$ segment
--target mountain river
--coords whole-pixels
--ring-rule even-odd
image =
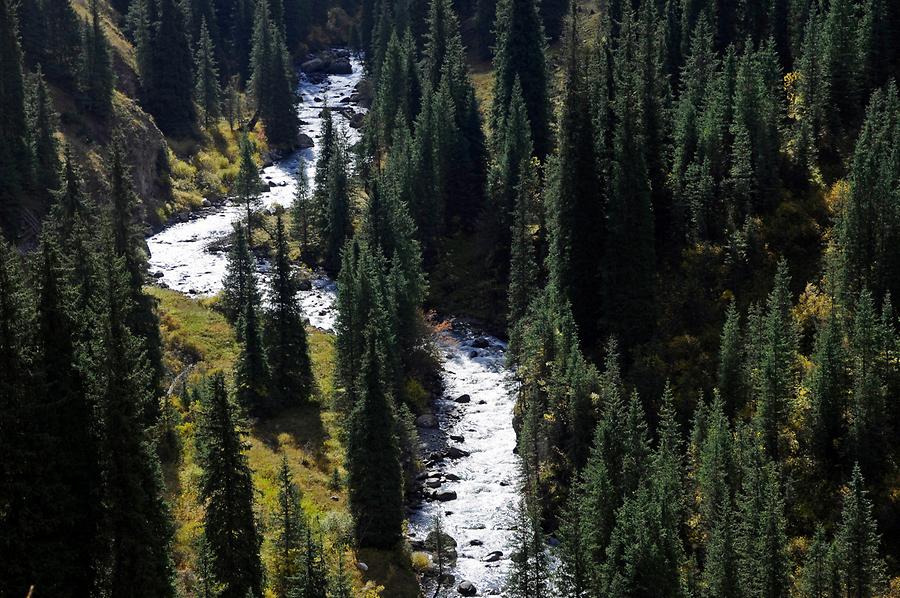
[[[435,588],[435,577],[423,577],[423,591],[428,595],[459,596],[458,584],[466,579],[475,586],[477,595],[502,595],[503,579],[509,569],[515,507],[518,501],[519,471],[512,420],[516,384],[505,364],[505,342],[482,333],[467,323],[451,318],[447,330],[437,333],[434,340],[442,357],[442,375],[446,393],[432,405],[437,426],[420,418],[421,451],[427,467],[421,478],[424,499],[409,508],[409,535],[414,545],[426,538],[436,514],[441,514],[443,528],[457,543],[458,558],[445,569],[455,577],[446,587]],[[151,269],[160,284],[193,296],[209,296],[221,290],[227,255],[216,243],[231,232],[232,224],[244,214],[243,206],[229,202],[200,209],[183,222],[176,223],[147,238]],[[344,130],[351,145],[360,139],[359,131],[349,126],[351,114],[364,111],[350,99],[362,76],[362,63],[353,57],[351,74],[326,76],[312,79],[302,75],[299,87],[301,131],[314,140],[314,147],[295,152],[262,170],[261,176],[268,189],[259,199],[258,209],[270,209],[277,204],[290,207],[296,187],[295,175],[302,157],[310,182],[313,178],[322,125],[321,111],[324,106],[333,107],[335,125]],[[336,286],[331,280],[320,276],[298,298],[312,326],[328,331],[334,331]],[[260,261],[260,272],[264,277],[269,265]]]

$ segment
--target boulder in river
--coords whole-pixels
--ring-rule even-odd
[[[440,532],[440,537],[434,529],[427,534],[424,544],[427,549],[434,552],[437,549],[438,537],[441,538],[442,549],[453,548],[457,547],[457,541],[452,536],[445,532]]]
[[[326,61],[321,58],[317,57],[301,63],[301,70],[307,73],[315,73],[322,72],[326,67]]]
[[[345,57],[341,57],[330,61],[325,70],[330,74],[352,74],[352,66],[349,59]]]
[[[490,342],[487,338],[483,337],[479,337],[472,342],[472,346],[476,348],[482,349],[486,349],[490,346]]]
[[[312,288],[312,282],[308,279],[304,279],[299,282],[298,286],[298,290],[304,292],[309,292]]]
[[[490,552],[482,558],[482,562],[490,563],[495,562],[500,560],[503,555],[503,551],[494,551]]]
[[[458,593],[463,596],[476,596],[477,590],[473,583],[467,580],[463,580],[457,588]]]
[[[436,417],[432,414],[424,414],[417,417],[415,422],[417,427],[433,429],[438,427],[438,421]]]
[[[453,459],[457,459],[465,457],[470,455],[470,453],[464,450],[460,449],[456,447],[449,447],[446,454],[448,458]]]
[[[453,400],[457,403],[468,403],[472,400],[469,394],[462,394],[455,399]]]
[[[434,499],[440,502],[446,502],[458,499],[455,491],[443,491],[441,492],[435,492],[432,496]]]
[[[314,142],[312,138],[308,135],[304,133],[298,133],[298,149],[306,149],[314,147]]]

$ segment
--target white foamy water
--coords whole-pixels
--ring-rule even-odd
[[[149,266],[151,272],[163,274],[158,281],[170,288],[193,295],[211,295],[221,290],[226,265],[227,253],[210,247],[212,243],[220,240],[231,232],[233,223],[245,216],[245,206],[229,201],[224,205],[205,208],[193,213],[190,220],[171,225],[147,239],[150,255]],[[261,174],[262,181],[270,187],[261,196],[255,208],[272,208],[276,203],[289,208],[296,191],[296,174],[300,159],[304,159],[309,181],[314,179],[316,159],[319,155],[323,120],[320,115],[323,107],[346,107],[356,112],[365,112],[348,101],[363,73],[362,65],[358,58],[351,57],[352,73],[345,75],[331,75],[315,83],[302,74],[299,86],[301,101],[297,111],[302,122],[300,130],[314,140],[314,147],[296,152],[264,169]],[[351,128],[346,115],[336,110],[331,110],[335,125],[344,131],[350,144],[356,143],[360,136],[359,131]]]
[[[425,540],[435,514],[442,513],[444,530],[457,541],[458,560],[445,569],[455,577],[454,583],[442,589],[440,596],[457,596],[457,585],[467,579],[477,587],[477,596],[501,595],[505,576],[509,570],[514,513],[519,497],[519,459],[513,452],[516,442],[512,419],[515,396],[515,380],[505,365],[506,344],[494,337],[482,335],[464,323],[454,322],[453,329],[438,334],[435,339],[442,356],[445,395],[432,406],[439,423],[439,430],[421,430],[425,458],[454,446],[469,453],[458,459],[443,458],[429,464],[427,471],[441,481],[440,487],[426,491],[456,492],[456,499],[443,502],[427,499],[412,510],[409,517],[409,531],[413,540]],[[197,211],[188,222],[175,224],[148,238],[151,272],[161,272],[160,284],[191,295],[211,295],[221,290],[227,255],[213,246],[232,231],[232,223],[244,216],[245,207],[229,203]],[[296,188],[295,175],[301,155],[305,161],[309,180],[313,180],[322,126],[321,107],[348,106],[359,113],[360,107],[341,101],[350,96],[362,75],[362,64],[354,57],[352,75],[330,75],[319,83],[301,78],[299,116],[304,123],[300,131],[312,137],[317,146],[295,153],[262,171],[262,180],[273,185],[261,197],[257,208],[291,205]],[[326,331],[334,332],[337,284],[321,275],[311,281],[311,290],[300,292],[298,299],[311,325]],[[349,127],[346,116],[333,110],[335,124],[344,129],[351,144],[359,140],[359,132]],[[424,588],[429,596],[434,595],[434,578],[424,578]],[[483,558],[495,550],[503,553],[497,562],[484,562]],[[268,262],[259,261],[261,279],[267,278]],[[464,394],[470,397],[469,403],[458,403],[454,400]]]

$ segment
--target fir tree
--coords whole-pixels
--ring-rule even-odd
[[[289,72],[290,62],[282,33],[271,17],[268,2],[257,2],[254,20],[251,85],[260,117],[265,125],[269,142],[276,147],[293,147],[296,143],[298,125],[292,79]]]
[[[95,355],[101,375],[90,382],[90,390],[97,398],[103,423],[102,446],[105,518],[104,523],[108,552],[102,558],[104,585],[109,595],[129,595],[137,587],[156,596],[174,596],[174,570],[170,550],[173,532],[167,505],[163,498],[163,482],[158,460],[145,429],[143,416],[147,404],[155,399],[148,393],[150,372],[139,341],[127,327],[129,303],[127,275],[121,258],[116,257],[111,241],[103,241],[107,246],[104,252],[98,299],[104,303]]]
[[[254,147],[245,131],[240,137],[239,148],[239,170],[235,179],[232,190],[236,200],[240,203],[245,204],[246,210],[248,243],[252,243],[252,206],[257,201],[262,188],[262,183],[259,177],[257,166],[253,156]]]
[[[740,315],[733,301],[728,307],[725,320],[720,339],[720,344],[718,370],[718,389],[725,403],[725,412],[729,417],[733,417],[743,409],[745,398],[743,375],[743,348],[740,326]]]
[[[273,564],[270,573],[270,583],[277,596],[286,596],[291,585],[291,579],[299,573],[298,559],[301,548],[305,540],[307,525],[306,516],[300,504],[301,496],[299,489],[295,483],[288,463],[287,456],[283,454],[277,475],[278,497],[277,509],[273,518],[272,527],[275,531]]]
[[[29,186],[31,157],[26,138],[25,90],[22,69],[22,57],[17,31],[15,14],[8,0],[0,0],[0,60],[3,64],[0,87],[0,113],[3,117],[0,121],[0,229],[11,237],[17,232],[21,195]]]
[[[784,502],[778,471],[774,463],[759,463],[754,456],[750,456],[751,463],[745,468],[741,492],[738,499],[739,515],[737,544],[738,550],[738,574],[743,595],[764,598],[787,597],[789,568],[786,551],[787,540],[785,528]]]
[[[234,371],[235,394],[238,404],[249,413],[255,416],[270,415],[275,405],[270,391],[271,385],[271,375],[263,341],[258,302],[250,300],[244,305],[238,325],[239,331],[240,349]],[[257,296],[254,292],[251,296]]]
[[[222,597],[245,598],[250,591],[257,596],[262,596],[263,573],[259,555],[260,539],[253,510],[254,494],[251,473],[245,452],[247,445],[242,439],[242,424],[236,414],[236,409],[229,399],[223,375],[215,374],[211,379],[206,393],[196,437],[199,462],[203,471],[200,482],[200,498],[205,505],[204,534],[213,558],[213,569],[216,580],[224,585]]]
[[[105,118],[111,112],[114,80],[109,44],[101,24],[97,0],[92,0],[90,4],[90,22],[85,25],[83,46],[84,52],[79,76],[80,80],[79,84],[82,95],[82,104],[87,111],[101,118]]]
[[[820,523],[816,528],[807,551],[800,577],[800,595],[804,598],[838,598],[840,594],[840,583],[837,570],[834,550],[826,538],[824,529]]]
[[[215,50],[205,17],[201,23],[200,34],[194,59],[195,81],[195,98],[202,112],[204,125],[208,127],[221,115],[220,105],[221,97],[221,91],[219,83],[219,73]]]
[[[515,540],[515,552],[511,557],[512,567],[507,580],[506,593],[513,598],[537,598],[547,595],[549,588],[549,568],[539,514],[535,507],[529,505],[527,499],[523,498],[518,505]]]
[[[842,595],[858,598],[872,598],[885,590],[886,582],[885,564],[879,555],[880,539],[872,512],[872,503],[868,496],[859,467],[855,466],[844,501],[840,524],[835,535],[834,544],[843,587]]]
[[[496,7],[494,62],[494,85],[492,109],[489,122],[491,131],[496,132],[501,130],[512,95],[516,78],[520,82],[531,128],[535,155],[542,160],[549,154],[551,147],[550,121],[548,95],[548,79],[546,62],[544,33],[536,3],[532,0],[498,0]]]
[[[276,214],[274,249],[270,295],[271,309],[266,312],[265,333],[266,354],[271,373],[271,390],[274,402],[284,406],[297,404],[310,398],[313,382],[304,319],[296,300],[299,284],[289,262],[287,238],[281,211]]]
[[[256,261],[250,251],[248,237],[246,230],[242,224],[238,222],[234,224],[233,241],[228,256],[223,284],[222,310],[226,317],[232,324],[236,324],[245,312],[248,304],[256,304],[259,300],[256,278]]]
[[[163,132],[170,135],[181,136],[189,134],[193,131],[197,117],[193,99],[194,87],[192,69],[193,64],[187,31],[184,22],[184,13],[174,0],[160,0],[158,9],[159,22],[152,34],[149,55],[149,74],[144,81],[144,91],[148,110],[154,117],[158,125]]]
[[[327,216],[325,229],[323,230],[324,258],[326,269],[333,273],[337,271],[340,265],[340,252],[352,231],[352,226],[350,210],[349,179],[347,169],[347,153],[346,142],[340,134],[335,137],[334,144],[331,149],[331,156],[327,163],[328,171],[326,181],[327,186],[324,192],[324,204]]]
[[[826,479],[831,479],[832,468],[838,461],[838,444],[842,437],[844,428],[843,416],[846,402],[847,378],[846,372],[847,360],[842,344],[841,326],[833,312],[821,326],[816,336],[813,354],[813,368],[809,376],[810,406],[807,425],[810,451],[820,474],[824,474]]]
[[[58,117],[53,108],[49,89],[40,66],[30,77],[30,97],[28,115],[29,119],[28,128],[33,139],[34,151],[34,182],[43,189],[42,196],[43,204],[41,208],[44,213],[49,209],[53,191],[60,187],[61,163],[59,157],[59,148],[55,136]]]
[[[394,410],[385,364],[385,341],[377,336],[378,330],[372,322],[366,328],[366,344],[358,380],[357,401],[351,412],[348,428],[347,457],[348,484],[350,496],[350,508],[354,521],[356,539],[360,546],[391,548],[399,541],[403,517],[403,484]]]
[[[300,243],[300,257],[305,260],[309,258],[311,246],[312,226],[318,219],[314,208],[308,175],[306,161],[301,157],[298,162],[296,177],[296,190],[291,208],[292,232],[292,237]]]

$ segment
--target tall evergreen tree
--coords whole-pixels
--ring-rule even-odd
[[[146,431],[143,417],[147,404],[156,399],[148,392],[150,372],[139,341],[127,327],[129,302],[127,273],[122,259],[115,256],[112,240],[104,240],[103,264],[98,299],[103,302],[103,313],[93,359],[97,360],[100,376],[90,381],[90,390],[97,398],[103,423],[102,446],[105,518],[108,552],[101,560],[103,584],[110,595],[130,595],[138,588],[157,596],[174,596],[174,570],[170,550],[173,532],[167,505],[163,497],[163,482],[158,460]]]
[[[260,538],[253,509],[254,495],[251,473],[245,452],[247,445],[242,439],[242,423],[236,413],[236,408],[230,400],[222,374],[214,374],[209,383],[196,436],[199,461],[203,471],[200,482],[200,497],[205,506],[204,534],[213,558],[213,570],[217,581],[224,585],[220,597],[246,598],[250,594],[261,597],[263,585],[263,571],[259,556]]]
[[[240,136],[239,147],[239,169],[233,185],[232,192],[238,202],[245,204],[246,210],[246,230],[249,244],[252,244],[252,206],[258,200],[262,185],[255,160],[253,156],[254,147],[246,132]]]
[[[516,78],[520,82],[531,128],[535,155],[542,160],[549,154],[551,147],[550,121],[548,95],[548,78],[546,61],[544,32],[537,6],[533,0],[498,0],[496,7],[494,62],[493,104],[489,122],[491,131],[495,133],[501,129],[510,103]]]
[[[219,83],[219,71],[216,56],[216,52],[205,17],[201,23],[199,39],[194,59],[195,83],[195,98],[202,112],[204,125],[208,127],[221,115],[220,103],[222,94]]]
[[[734,417],[743,408],[746,395],[744,386],[743,371],[743,347],[740,326],[740,315],[733,301],[729,306],[726,315],[726,320],[721,334],[718,369],[718,389],[725,403],[726,414],[730,417]]]
[[[53,191],[60,187],[61,163],[59,157],[59,148],[55,136],[58,118],[53,108],[51,95],[40,66],[34,72],[30,77],[30,99],[28,109],[28,125],[32,138],[34,150],[34,181],[42,190],[41,194],[43,202],[40,211],[45,212],[49,209]]]
[[[256,102],[258,113],[266,127],[267,138],[272,146],[290,148],[297,144],[298,118],[296,112],[292,78],[289,70],[290,61],[282,33],[271,16],[269,2],[257,2],[254,20],[253,39],[253,49],[251,58],[252,76],[250,83]]]
[[[322,233],[324,246],[323,250],[325,266],[327,270],[333,273],[337,271],[340,265],[340,252],[352,231],[349,178],[347,170],[347,153],[346,142],[342,134],[338,133],[334,139],[334,143],[330,150],[331,156],[327,163],[326,186],[324,190],[324,205],[326,209],[326,226]]]
[[[263,333],[258,301],[249,300],[245,303],[238,323],[239,331],[240,349],[234,371],[235,394],[239,405],[249,413],[255,416],[270,415],[274,408],[274,398],[271,393],[271,376],[263,339]],[[251,297],[258,297],[257,293],[252,293]]]
[[[300,504],[301,495],[299,489],[295,483],[288,463],[287,456],[283,454],[277,475],[278,497],[277,509],[273,518],[272,527],[275,531],[274,547],[275,551],[272,568],[270,572],[270,583],[277,596],[286,596],[291,584],[290,579],[298,574],[298,556],[305,539],[307,525],[306,516]]]
[[[109,114],[112,107],[112,97],[114,85],[114,77],[109,44],[101,24],[97,0],[92,0],[90,4],[90,21],[85,25],[84,34],[82,63],[79,75],[79,85],[82,96],[82,104],[86,110],[101,118],[105,118]]]
[[[22,57],[17,30],[15,14],[9,0],[0,0],[0,60],[3,64],[0,87],[0,138],[0,229],[12,238],[17,231],[22,193],[29,187],[31,158],[26,138],[25,90],[22,69]]]
[[[227,259],[225,276],[223,280],[223,286],[222,309],[226,317],[232,324],[236,324],[245,312],[247,303],[257,303],[259,299],[256,278],[256,261],[249,249],[248,238],[244,226],[239,222],[234,224],[233,240]]]
[[[841,520],[834,539],[838,565],[843,583],[843,595],[855,598],[871,598],[878,595],[885,590],[886,582],[885,564],[879,554],[880,539],[872,512],[872,503],[868,496],[859,466],[854,467],[848,490],[844,500]]]
[[[193,130],[197,117],[193,99],[194,86],[192,69],[193,63],[187,30],[184,21],[184,13],[174,0],[160,0],[158,9],[159,21],[153,32],[150,44],[149,75],[143,83],[147,109],[154,117],[161,130],[168,135],[182,136],[190,134]]]
[[[400,449],[397,438],[395,411],[386,372],[385,341],[379,337],[375,324],[370,322],[366,328],[365,350],[358,378],[357,401],[351,412],[348,428],[347,455],[348,484],[350,496],[350,509],[353,516],[356,539],[360,546],[391,548],[399,541],[403,519],[403,476],[400,464]]]
[[[276,214],[274,249],[270,295],[271,309],[266,312],[265,333],[266,354],[271,373],[271,391],[274,395],[273,400],[280,405],[292,405],[306,400],[310,397],[313,382],[304,319],[296,299],[299,285],[290,264],[288,242],[281,211]]]

